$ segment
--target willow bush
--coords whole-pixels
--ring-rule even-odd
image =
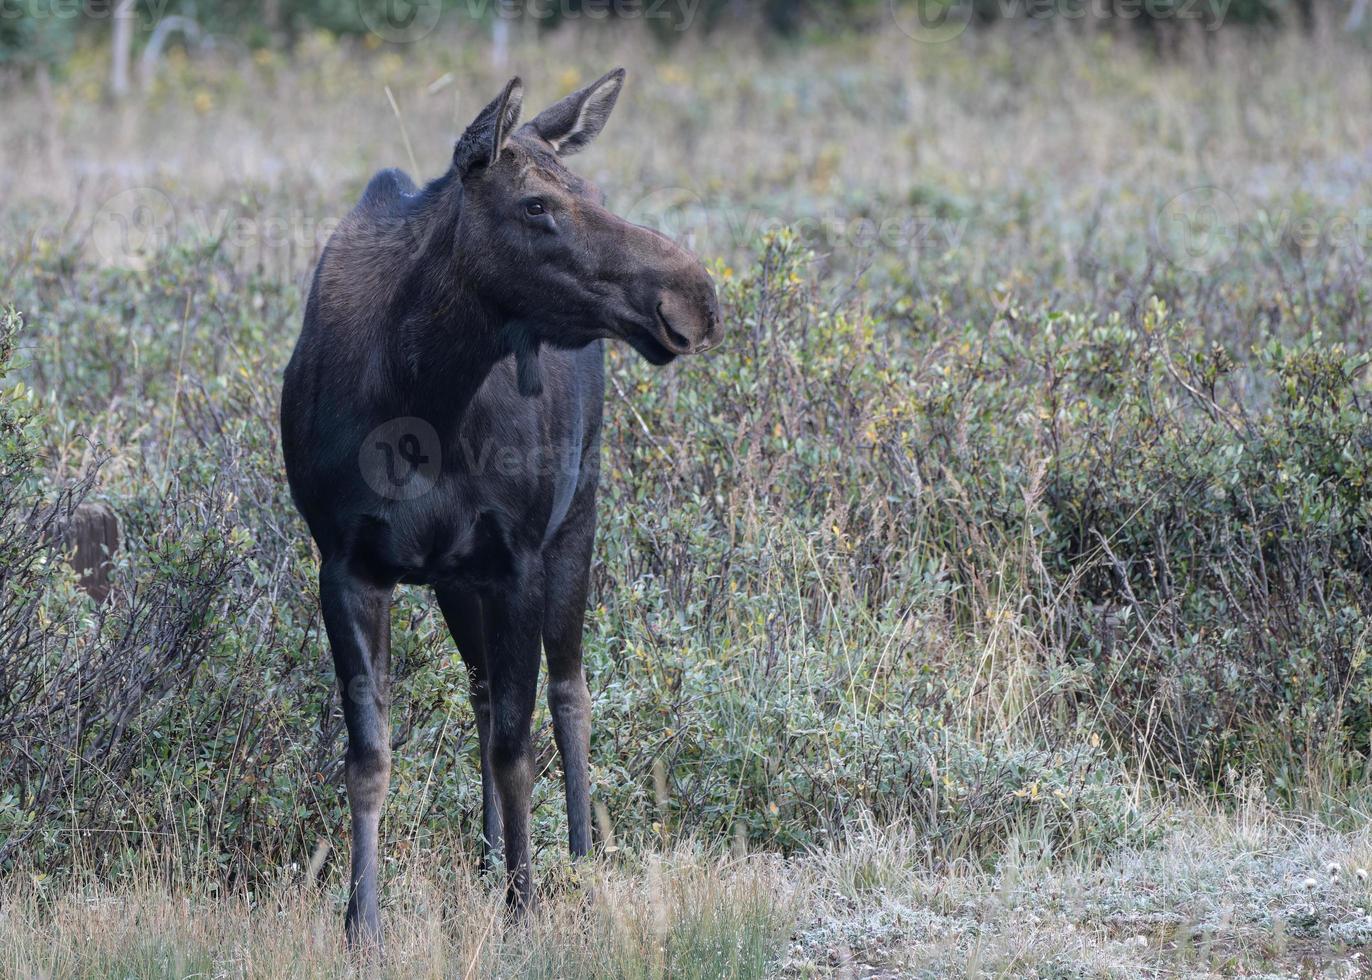
[[[1137,792],[1139,772],[1221,788],[1254,771],[1281,792],[1362,773],[1368,745],[1369,423],[1361,356],[1317,339],[1229,351],[1154,301],[1106,315],[1007,305],[990,321],[958,322],[939,298],[878,312],[828,295],[807,251],[784,230],[759,240],[751,269],[716,267],[732,335],[709,359],[659,372],[612,347],[600,527],[586,649],[595,709],[592,770],[601,844],[697,838],[790,849],[818,842],[867,816],[910,819],[946,856],[990,856],[1009,836],[1027,833],[1048,849],[1105,848],[1152,832]],[[212,248],[177,248],[137,271],[98,270],[67,254],[36,258],[6,325],[0,547],[11,557],[0,580],[1,859],[7,866],[57,869],[77,860],[114,870],[148,847],[167,848],[188,866],[248,877],[299,863],[346,827],[341,781],[342,724],[320,622],[308,538],[288,502],[276,441],[276,387],[300,311],[297,291],[237,271]],[[394,611],[396,766],[386,836],[400,850],[451,829],[474,843],[479,809],[475,742],[463,668],[426,591],[401,588]],[[111,599],[99,607],[80,593],[42,524],[89,494],[110,502],[125,525]],[[562,819],[556,756],[542,715],[536,839],[556,850]]]

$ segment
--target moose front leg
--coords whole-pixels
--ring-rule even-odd
[[[482,789],[482,813],[483,859],[486,866],[493,870],[497,867],[503,848],[500,810],[490,758],[491,740],[491,701],[481,599],[476,593],[449,585],[438,585],[435,591],[445,621],[469,673],[469,689],[477,730]]]
[[[378,906],[379,821],[392,767],[388,712],[389,688],[389,632],[391,589],[362,581],[340,563],[325,563],[320,574],[321,607],[335,665],[348,737],[345,761],[345,775],[351,813],[352,844],[350,889],[345,928],[350,945],[357,947],[379,946],[381,937]]]
[[[508,880],[507,899],[516,910],[523,911],[533,904],[533,884],[530,857],[529,823],[531,790],[534,777],[531,726],[538,679],[542,609],[541,575],[528,575],[504,595],[483,598],[488,677],[491,702],[490,762],[496,785],[503,823],[503,839]]]
[[[590,848],[589,749],[591,725],[591,701],[583,669],[582,645],[590,560],[595,530],[594,497],[588,495],[573,508],[561,532],[545,556],[545,602],[543,641],[549,672],[547,697],[556,741],[563,765],[570,854],[575,858],[587,855]]]

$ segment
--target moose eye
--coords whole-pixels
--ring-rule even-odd
[[[538,216],[546,213],[546,209],[543,203],[537,200],[531,200],[524,203],[524,207],[526,215],[533,216]]]

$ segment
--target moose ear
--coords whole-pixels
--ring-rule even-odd
[[[584,148],[599,134],[615,105],[625,77],[624,68],[616,68],[585,88],[571,94],[544,110],[528,124],[562,156],[570,155]]]
[[[522,82],[518,76],[509,81],[500,95],[483,109],[458,140],[454,148],[453,165],[463,177],[474,170],[489,166],[497,160],[506,140],[518,121],[522,105]]]

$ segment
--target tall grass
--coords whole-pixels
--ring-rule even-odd
[[[649,858],[642,867],[618,867],[606,860],[565,870],[565,888],[548,896],[526,923],[509,922],[502,891],[463,862],[449,863],[459,848],[429,851],[390,866],[383,975],[399,977],[646,978],[761,978],[780,959],[794,919],[793,886],[766,860],[722,862],[686,848]],[[189,976],[342,977],[369,962],[347,951],[339,927],[341,881],[322,888],[288,868],[275,880],[244,887],[175,874],[151,862],[112,887],[96,879],[53,887],[41,881],[7,886],[0,925],[0,971],[14,977],[184,977]]]
[[[364,976],[433,977],[720,977],[890,975],[921,977],[1355,975],[1372,935],[1366,868],[1372,863],[1372,841],[1365,826],[1339,834],[1282,813],[1251,790],[1232,808],[1176,811],[1164,836],[1144,849],[1108,847],[1068,855],[1043,851],[1032,833],[1015,833],[1001,842],[995,866],[936,856],[917,827],[855,821],[844,839],[784,860],[775,856],[711,857],[690,844],[555,869],[538,912],[522,926],[507,921],[500,892],[447,844],[391,862],[383,910],[387,947],[381,963],[348,954],[339,930],[344,883],[340,872],[318,881],[292,868],[249,889],[181,874],[151,860],[116,884],[102,878],[51,880],[10,877],[0,888],[0,970],[7,976],[265,977]]]

